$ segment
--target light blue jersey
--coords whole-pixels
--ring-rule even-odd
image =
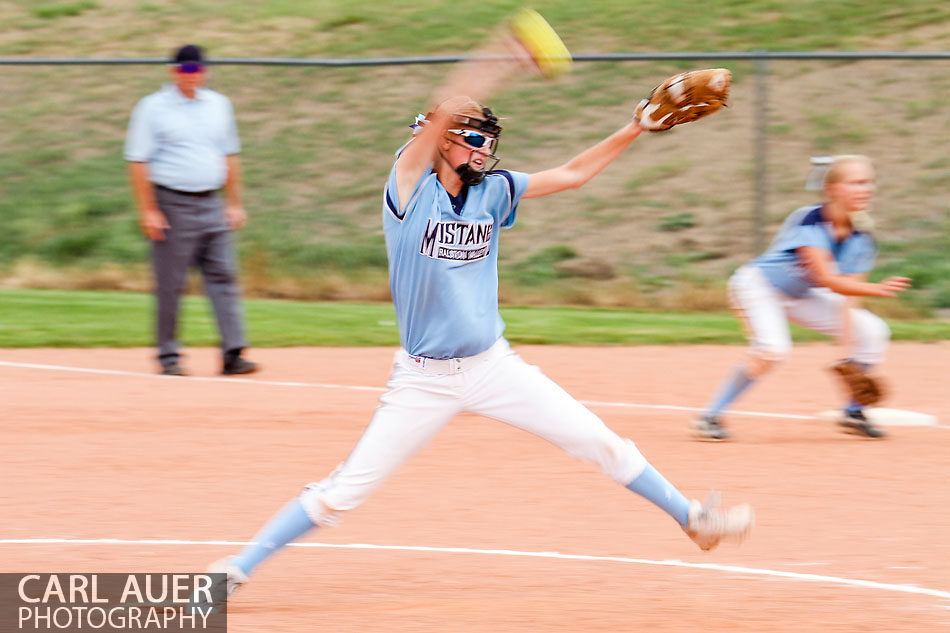
[[[473,356],[490,348],[503,333],[504,323],[498,312],[498,273],[497,268],[499,229],[513,226],[518,204],[528,185],[528,174],[502,170],[490,172],[481,184],[463,187],[459,197],[452,200],[433,170],[423,175],[412,193],[404,213],[400,216],[394,165],[386,187],[383,204],[383,224],[389,261],[390,287],[399,326],[401,345],[409,354],[437,359]]]
[[[190,99],[181,93],[176,84],[166,84],[161,90],[143,98],[133,111],[127,133],[124,156],[127,161],[148,163],[150,180],[156,184],[181,191],[206,191],[219,189],[227,180],[227,167],[225,156],[238,154],[241,148],[231,102],[227,97],[209,89],[198,88],[194,99]]]
[[[867,233],[856,231],[840,243],[835,240],[831,222],[824,220],[822,216],[823,205],[810,205],[796,210],[786,218],[769,248],[764,254],[753,260],[752,264],[759,267],[771,283],[788,295],[795,298],[802,298],[814,284],[796,250],[802,247],[815,247],[827,250],[832,253],[839,274],[865,273],[872,269],[877,255],[877,249],[872,237]]]

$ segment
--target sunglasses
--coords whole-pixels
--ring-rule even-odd
[[[204,65],[197,63],[184,63],[176,66],[176,72],[183,74],[193,74],[201,72],[204,70]]]
[[[498,137],[490,137],[475,131],[458,129],[448,129],[447,132],[461,136],[465,143],[471,147],[478,149],[484,147],[487,142],[489,151],[492,151],[497,145]]]

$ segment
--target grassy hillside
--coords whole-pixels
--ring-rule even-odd
[[[757,98],[751,63],[724,63],[735,73],[733,107],[704,122],[638,140],[630,151],[584,189],[522,204],[517,225],[502,239],[502,298],[511,304],[560,303],[688,309],[720,308],[724,303],[723,282],[753,251],[754,106]],[[230,96],[237,110],[244,148],[249,225],[239,238],[244,284],[256,296],[385,300],[385,263],[379,219],[381,187],[407,126],[447,70],[445,66],[365,68],[270,68],[221,66],[213,70],[213,86]],[[120,151],[130,110],[140,97],[156,89],[165,77],[162,66],[0,67],[4,98],[0,116],[0,219],[0,285],[148,289],[145,243],[138,233]],[[863,152],[875,157],[880,177],[878,206],[883,273],[904,272],[914,277],[919,288],[900,301],[875,306],[897,317],[950,308],[950,125],[950,78],[945,62],[775,62],[771,63],[767,221],[770,230],[794,207],[815,200],[802,189],[808,156],[816,153]],[[182,42],[197,41],[218,57],[351,57],[462,54],[478,44],[518,3],[232,1],[158,0],[0,0],[0,56],[162,57]],[[556,0],[537,5],[575,53],[725,50],[946,50],[950,40],[950,4],[912,0],[901,2],[722,0],[701,3],[669,1],[660,12],[622,2],[580,3]],[[572,74],[554,83],[530,78],[492,100],[507,126],[500,150],[503,167],[532,171],[554,166],[620,126],[636,101],[670,73],[711,62],[670,63],[579,63]]]

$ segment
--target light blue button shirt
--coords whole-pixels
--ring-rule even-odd
[[[240,153],[240,144],[232,105],[227,97],[209,89],[199,88],[194,99],[187,98],[175,84],[166,84],[161,90],[141,99],[133,111],[129,124],[125,145],[124,156],[127,161],[148,163],[149,179],[156,184],[182,191],[206,191],[222,188],[227,178],[226,156]]]

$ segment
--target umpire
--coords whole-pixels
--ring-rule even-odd
[[[247,218],[241,200],[240,145],[232,105],[227,97],[204,87],[208,74],[202,49],[189,44],[176,51],[169,70],[172,80],[159,91],[140,100],[133,111],[128,128],[124,153],[144,235],[151,241],[157,300],[157,343],[161,374],[179,376],[188,374],[180,362],[180,346],[176,338],[179,302],[190,266],[201,269],[205,289],[216,314],[223,356],[222,373],[227,375],[252,373],[259,365],[240,357],[246,345],[236,266],[230,231],[242,228]],[[218,191],[223,188],[225,205]]]

